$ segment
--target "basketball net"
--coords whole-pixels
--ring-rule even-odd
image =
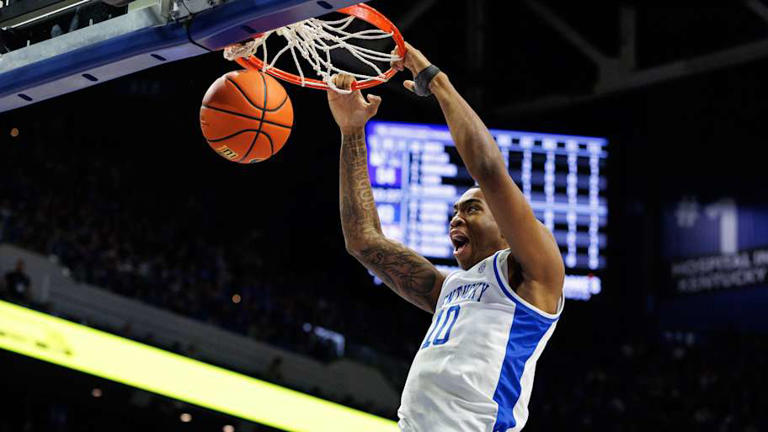
[[[304,59],[327,86],[334,91],[346,94],[352,91],[338,88],[333,82],[333,76],[337,74],[347,74],[352,76],[358,81],[366,82],[373,81],[385,82],[389,77],[373,62],[384,62],[388,63],[402,59],[398,56],[378,51],[357,45],[351,42],[391,38],[394,33],[375,28],[351,33],[345,29],[355,20],[354,15],[332,21],[318,18],[313,18],[263,33],[254,39],[243,43],[232,45],[224,49],[224,57],[231,61],[241,58],[249,58],[262,49],[263,58],[261,70],[267,72],[274,68],[277,61],[283,54],[290,51],[300,79],[297,83],[303,87],[309,84],[299,61],[299,56]],[[334,65],[331,60],[331,52],[334,48],[346,50],[361,62],[369,67],[374,74],[370,75],[346,70]],[[274,33],[284,38],[288,44],[278,51],[270,62],[268,56],[266,39]]]

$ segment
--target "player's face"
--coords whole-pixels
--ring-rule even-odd
[[[454,249],[454,255],[461,267],[466,270],[498,250],[508,247],[484,199],[482,191],[478,188],[471,188],[454,204],[454,215],[451,220],[449,233]]]

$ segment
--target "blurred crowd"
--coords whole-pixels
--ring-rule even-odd
[[[680,431],[755,432],[768,430],[768,415],[765,411],[768,401],[764,386],[768,379],[768,372],[762,365],[768,349],[768,339],[764,336],[748,336],[731,333],[700,335],[689,333],[663,333],[659,335],[633,338],[623,337],[605,339],[602,334],[577,337],[562,337],[542,356],[532,397],[530,425],[525,430],[538,431]]]
[[[150,194],[147,189],[156,187],[132,170],[129,163],[117,157],[105,160],[87,160],[74,153],[62,151],[53,159],[45,159],[54,149],[9,146],[0,160],[0,240],[38,252],[59,263],[74,280],[96,286],[284,348],[326,361],[345,356],[386,359],[386,363],[398,362],[403,373],[421,338],[392,341],[380,328],[401,329],[410,327],[410,317],[420,318],[419,334],[429,323],[429,317],[415,309],[412,314],[393,315],[388,309],[370,305],[363,290],[356,296],[348,295],[350,287],[363,283],[365,290],[384,292],[386,288],[374,286],[367,274],[349,276],[331,267],[339,266],[336,254],[319,253],[299,269],[292,253],[270,251],[270,244],[290,234],[269,232],[255,220],[243,232],[218,229],[224,209],[217,216],[209,207],[225,207],[209,186],[199,194],[178,195]],[[345,338],[344,343],[321,337],[309,329],[318,326]],[[343,250],[342,238],[326,239],[320,241],[336,241]]]
[[[231,417],[215,411],[205,409],[87,374],[62,368],[48,366],[42,362],[0,350],[0,379],[3,383],[3,413],[0,417],[0,432],[124,432],[144,431],[231,432],[275,432],[275,429]]]

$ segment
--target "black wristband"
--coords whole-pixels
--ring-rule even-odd
[[[439,68],[434,65],[430,65],[417,74],[414,80],[415,83],[414,90],[415,93],[420,96],[430,96],[432,93],[429,87],[430,82],[434,79],[435,76],[441,72]]]

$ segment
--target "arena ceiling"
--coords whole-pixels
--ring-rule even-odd
[[[768,56],[768,4],[762,0],[710,3],[706,6],[674,7],[647,6],[639,2],[624,2],[611,5],[557,2],[550,0],[525,0],[506,2],[467,0],[459,2],[441,2],[434,0],[410,2],[376,0],[370,3],[393,18],[407,38],[429,55],[433,62],[451,69],[453,75],[473,84],[468,96],[474,104],[498,116],[560,108],[661,83],[748,63]]]

